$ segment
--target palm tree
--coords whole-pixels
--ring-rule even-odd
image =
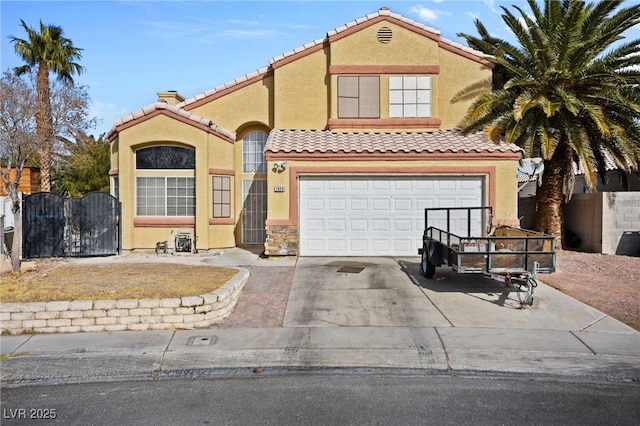
[[[21,24],[27,34],[27,40],[10,36],[10,40],[14,45],[16,53],[25,61],[25,65],[13,69],[18,76],[36,70],[36,80],[37,102],[35,112],[37,134],[38,152],[41,174],[41,191],[50,192],[50,169],[52,161],[55,138],[51,108],[49,78],[49,73],[53,72],[62,82],[73,83],[72,74],[81,74],[84,68],[75,61],[81,58],[81,49],[74,46],[70,39],[63,37],[63,30],[60,26],[50,25],[44,25],[41,20],[39,32],[29,26],[21,19]]]
[[[516,44],[492,38],[479,21],[475,23],[481,38],[460,34],[473,46],[493,56],[492,60],[505,72],[503,84],[475,99],[461,124],[464,134],[483,130],[494,141],[504,140],[522,147],[526,157],[543,157],[545,167],[536,197],[537,213],[536,230],[554,235],[562,248],[562,203],[570,199],[575,178],[574,167],[579,163],[583,167],[587,184],[594,190],[598,174],[605,183],[605,158],[608,154],[622,171],[629,173],[640,165],[640,39],[625,42],[623,32],[640,23],[640,6],[636,5],[618,10],[623,0],[606,0],[595,4],[574,0],[545,0],[542,11],[536,0],[527,0],[532,13],[527,13],[517,6],[513,6],[519,13],[519,18],[503,7],[503,20],[516,37]]]

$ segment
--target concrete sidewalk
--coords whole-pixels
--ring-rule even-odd
[[[2,336],[0,342],[2,355],[1,370],[3,386],[104,381],[133,379],[154,380],[178,377],[217,377],[233,375],[278,374],[289,371],[348,371],[387,369],[415,374],[539,376],[581,381],[601,381],[640,385],[640,333],[598,311],[544,285],[538,287],[535,307],[523,310],[516,309],[517,295],[478,277],[459,276],[442,269],[434,280],[426,280],[417,273],[418,258],[399,259],[383,258],[341,259],[334,258],[262,259],[250,252],[234,249],[228,252],[208,256],[190,256],[184,260],[246,267],[267,275],[270,266],[296,266],[292,282],[286,283],[287,274],[281,274],[262,291],[282,297],[282,320],[270,327],[253,325],[243,327],[242,319],[253,304],[237,305],[235,328],[219,327],[197,330]],[[290,291],[269,291],[279,285],[291,285]],[[149,261],[177,261],[159,256],[150,256]]]
[[[2,336],[2,352],[12,355],[2,361],[2,386],[18,386],[28,384],[74,383],[132,379],[159,379],[177,377],[200,377],[277,372],[289,370],[388,368],[413,371],[424,374],[545,376],[572,380],[640,384],[640,338],[639,334],[559,331],[549,330],[514,330],[460,327],[291,327],[273,328],[97,333],[18,336]]]

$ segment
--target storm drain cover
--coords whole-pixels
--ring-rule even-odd
[[[211,345],[215,344],[216,340],[216,336],[195,336],[189,338],[187,344],[189,346],[204,346]]]
[[[349,273],[353,273],[355,274],[359,273],[364,270],[364,267],[356,266],[342,266],[337,272]]]

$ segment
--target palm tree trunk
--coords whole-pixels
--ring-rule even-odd
[[[49,71],[47,67],[41,64],[38,69],[36,78],[37,100],[35,115],[36,119],[36,131],[38,142],[38,154],[40,162],[41,184],[40,190],[44,192],[50,192],[50,169],[52,161],[54,138],[52,113],[51,110],[49,80]]]
[[[535,226],[535,230],[554,236],[556,240],[556,248],[563,248],[563,187],[565,170],[567,170],[567,162],[571,162],[571,151],[567,144],[561,143],[556,149],[551,159],[546,161],[540,188],[538,188],[536,196],[536,205],[537,213]]]

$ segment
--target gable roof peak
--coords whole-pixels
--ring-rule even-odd
[[[297,55],[302,55],[306,52],[311,52],[327,43],[335,36],[359,25],[367,25],[367,22],[383,17],[394,19],[406,25],[431,34],[433,38],[439,41],[443,47],[449,48],[458,53],[474,59],[488,65],[487,55],[480,51],[468,47],[441,36],[441,31],[391,11],[387,6],[383,6],[377,11],[348,22],[342,26],[327,32],[325,36],[269,59],[269,65],[251,73],[245,75],[184,100],[176,105],[181,108],[189,109],[198,104],[204,99],[222,92],[238,87],[244,82],[268,75],[277,65],[280,61],[293,59]]]
[[[164,110],[170,115],[184,118],[188,123],[201,126],[206,129],[219,134],[231,140],[235,140],[235,134],[229,130],[216,125],[213,121],[183,109],[177,105],[173,105],[165,101],[157,101],[122,117],[114,121],[114,125],[110,131],[106,135],[106,140],[112,140],[117,133],[120,126],[126,125],[140,119],[150,116],[160,111]]]

